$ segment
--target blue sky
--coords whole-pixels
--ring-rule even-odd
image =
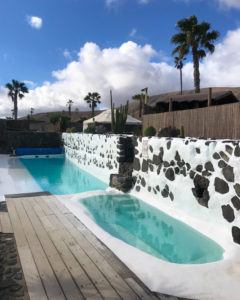
[[[57,81],[52,75],[52,71],[65,70],[71,61],[78,61],[78,55],[81,48],[88,42],[95,43],[101,50],[113,48],[119,49],[120,46],[128,41],[132,41],[140,46],[150,45],[156,53],[148,58],[150,62],[167,62],[170,66],[172,62],[170,57],[172,49],[170,39],[175,30],[176,20],[195,14],[202,20],[208,20],[213,27],[221,32],[219,43],[223,42],[229,30],[234,31],[240,27],[240,0],[218,0],[214,1],[200,0],[119,0],[10,0],[0,2],[0,34],[1,38],[0,49],[0,82],[2,86],[13,78],[21,80],[27,80],[35,83],[30,88],[40,87],[47,80],[50,84]],[[42,25],[38,28],[31,26],[30,21],[32,15],[41,19]]]

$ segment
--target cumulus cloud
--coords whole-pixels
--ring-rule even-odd
[[[151,95],[179,89],[179,72],[170,61],[163,61],[159,56],[159,52],[150,45],[141,46],[136,43],[129,41],[115,48],[106,48],[102,49],[94,43],[90,42],[86,43],[79,51],[77,59],[68,63],[64,69],[54,71],[52,74],[53,78],[53,83],[45,82],[40,86],[31,89],[29,94],[23,99],[19,101],[19,108],[22,114],[29,111],[30,107],[34,107],[36,112],[45,111],[49,111],[66,109],[66,103],[68,99],[73,99],[75,105],[81,109],[89,109],[83,99],[88,92],[98,91],[102,96],[102,107],[109,107],[109,90],[113,89],[114,100],[116,104],[123,103],[133,95],[140,92],[141,89],[148,86]],[[202,62],[200,66],[202,83],[202,87],[213,86],[240,86],[240,53],[235,50],[240,48],[240,28],[228,33],[222,42],[217,44],[215,53],[206,57]],[[6,90],[2,87],[0,90],[0,115],[9,115],[12,108],[11,100],[6,98]],[[193,73],[192,63],[187,63],[183,69],[184,81],[184,89],[193,88],[192,72]]]
[[[37,16],[28,16],[27,19],[30,26],[36,29],[40,29],[42,26],[43,22],[42,18],[41,18]]]
[[[230,8],[240,8],[240,1],[238,0],[218,0],[219,4],[222,6],[226,6]]]

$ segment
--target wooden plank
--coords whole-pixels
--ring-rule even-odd
[[[133,275],[131,271],[117,258],[115,254],[100,241],[91,231],[87,229],[87,227],[82,224],[75,216],[71,215],[66,215],[69,220],[77,229],[81,231],[81,232],[88,241],[96,248],[107,261],[110,265],[114,267],[114,268],[121,277],[126,278],[130,277]]]
[[[88,275],[99,291],[104,298],[109,299],[120,299],[119,295],[115,291],[110,284],[96,266],[90,259],[82,249],[74,240],[67,231],[63,228],[60,229],[58,228],[64,225],[67,228],[71,230],[74,226],[67,219],[62,217],[62,213],[63,211],[65,216],[70,214],[69,210],[65,210],[59,209],[59,202],[55,202],[55,198],[50,199],[48,197],[44,199],[49,206],[54,210],[58,217],[54,216],[45,216],[49,223],[51,221],[51,227],[45,226],[46,231],[54,231],[58,230],[58,232],[61,236],[61,238],[65,243],[68,247],[71,252]]]
[[[120,299],[119,295],[115,291],[110,284],[96,266],[86,254],[82,249],[78,243],[72,238],[66,230],[62,231],[61,232],[61,236],[63,240],[67,245],[68,247],[79,263],[91,279],[105,300],[106,299]]]
[[[66,245],[63,240],[61,235],[62,229],[57,231],[50,232],[50,234],[51,238],[59,252],[64,262],[68,268],[71,274],[79,288],[83,294],[85,298],[90,299],[102,299],[101,295],[100,294],[86,274],[82,267],[79,265],[76,259]]]
[[[42,225],[41,221],[37,216],[33,206],[31,206],[32,200],[27,200],[22,203],[26,212],[31,221],[33,227],[44,250],[55,274],[67,299],[75,300],[76,299],[84,299],[80,291],[77,287],[69,271],[64,263],[61,258],[58,252],[48,234]]]
[[[20,198],[14,201],[14,202],[17,213],[22,224],[23,229],[25,233],[30,248],[36,265],[47,295],[49,299],[66,299],[64,296],[60,286],[59,285],[54,273],[50,265],[42,247],[37,237],[30,221],[23,207],[21,202],[24,201],[24,198]]]
[[[84,236],[79,230],[74,227],[72,229],[67,231],[74,237],[74,238],[84,251],[95,264],[98,268],[111,283],[111,284],[122,298],[125,299],[139,299],[139,298],[127,284],[104,258],[93,246]],[[71,215],[67,215],[70,221]]]
[[[48,300],[43,286],[36,266],[30,250],[20,221],[13,202],[11,198],[7,200],[7,205],[15,237],[19,255],[24,275],[28,291],[29,296],[31,300]]]
[[[68,231],[74,238],[78,243],[84,251],[95,264],[104,275],[111,283],[120,296],[126,299],[138,299],[137,295],[133,291],[119,275],[109,264],[99,252],[95,248],[84,236],[78,229],[76,229],[74,225],[70,220],[75,217],[71,214],[61,214],[58,208],[58,201],[55,201],[55,204],[53,204],[53,200],[49,201],[52,197],[44,197],[45,201],[48,205],[54,212],[59,220],[59,222],[65,226]],[[56,227],[58,226],[56,223]]]
[[[151,294],[153,293],[150,292],[147,292],[132,278],[127,278],[126,280],[127,282],[135,292],[136,292],[140,299],[148,300],[153,299],[151,300],[156,300],[159,299],[155,296]]]
[[[10,220],[9,215],[7,212],[0,212],[0,214],[1,232],[6,233],[13,233],[12,225]]]

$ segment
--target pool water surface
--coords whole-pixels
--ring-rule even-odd
[[[108,195],[94,196],[80,200],[79,201],[85,208],[92,219],[102,228],[113,236],[141,250],[166,261],[179,264],[200,264],[218,261],[222,259],[224,250],[215,242],[199,232],[184,223],[177,220],[148,204],[129,195],[123,194],[119,195]]]
[[[20,158],[21,163],[25,166],[40,187],[43,191],[47,191],[53,194],[57,195],[72,194],[96,190],[104,190],[108,187],[104,182],[84,171],[63,156],[57,157],[53,157],[49,156],[49,158],[24,158]]]

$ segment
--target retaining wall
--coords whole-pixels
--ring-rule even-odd
[[[38,147],[42,148],[49,147],[58,147],[62,146],[62,142],[61,137],[59,133],[51,132],[41,132],[19,131],[3,131],[0,135],[0,153],[5,154],[7,154],[12,153],[12,149],[15,149],[19,147],[26,147],[31,148],[31,147],[35,148]]]
[[[94,176],[109,184],[110,176],[112,174],[119,174],[119,172],[124,172],[123,170],[126,163],[133,159],[131,155],[131,150],[127,145],[132,144],[126,142],[131,138],[126,136],[114,135],[83,134],[79,133],[63,133],[62,137],[64,145],[66,157],[78,165],[81,169],[85,170],[90,173]]]
[[[188,138],[184,139],[152,138],[135,139],[135,150],[134,169],[133,174],[136,178],[136,183],[134,187],[134,192],[153,197],[157,201],[164,201],[165,205],[170,205],[186,212],[191,216],[217,223],[220,226],[227,226],[229,235],[235,243],[240,244],[240,145],[238,141],[222,140],[201,140]]]

